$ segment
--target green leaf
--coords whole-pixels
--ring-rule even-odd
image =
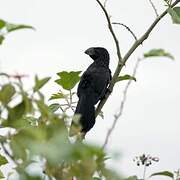
[[[138,177],[136,176],[131,176],[125,179],[123,180],[138,180]]]
[[[5,27],[6,23],[4,20],[0,19],[0,29],[4,28]]]
[[[33,108],[32,99],[28,98],[29,97],[25,94],[23,94],[23,100],[25,104],[25,113],[31,113],[35,110]]]
[[[0,178],[3,179],[4,177],[4,176],[1,170],[0,171]]]
[[[126,74],[127,75],[119,76],[116,81],[117,82],[125,80],[132,80],[136,81],[136,78],[130,75]]]
[[[23,24],[17,25],[19,24],[6,23],[6,28],[8,32],[12,32],[13,31],[23,29],[31,29],[35,30],[34,27],[27,25],[21,25]]]
[[[35,83],[34,92],[35,92],[42,88],[50,79],[50,77],[47,77],[40,80],[41,79],[38,79],[37,75],[35,78]]]
[[[4,136],[0,135],[0,143],[2,143],[6,142],[7,138],[8,137]]]
[[[151,49],[153,50],[148,51],[150,52],[144,53],[144,58],[155,57],[167,57],[173,60],[174,60],[174,58],[171,54],[167,52],[163,49]]]
[[[81,130],[81,126],[79,122],[81,115],[79,114],[75,114],[72,119],[72,120],[69,132],[69,136],[71,137],[77,135]]]
[[[59,99],[63,99],[68,96],[62,93],[55,93],[57,94],[53,94],[50,98],[49,100]]]
[[[73,71],[69,72],[63,71],[56,74],[61,78],[59,80],[58,78],[55,82],[59,85],[63,87],[64,89],[69,90],[73,89],[75,85],[79,82],[80,78],[79,73],[80,75],[81,71]]]
[[[0,45],[3,43],[4,39],[5,39],[3,35],[0,35]]]
[[[37,101],[36,102],[36,103],[38,107],[40,114],[41,112],[41,117],[48,118],[49,118],[51,112],[49,108],[44,102],[43,100],[39,100]]]
[[[0,100],[4,105],[5,103],[5,105],[9,103],[12,97],[15,93],[16,92],[14,86],[10,84],[6,84],[1,88],[0,93]]]
[[[8,162],[6,158],[4,156],[0,155],[0,166],[8,163]]]
[[[172,20],[174,24],[180,24],[180,7],[176,7],[172,8],[168,8],[168,12],[171,16]]]
[[[9,113],[8,118],[9,121],[13,121],[12,123],[15,123],[13,122],[20,119],[21,119],[24,114],[25,114],[25,109],[26,111],[25,106],[25,102],[23,101],[14,107],[9,109]]]
[[[53,112],[55,112],[59,109],[60,105],[61,104],[55,103],[53,105],[52,103],[49,107],[49,109]]]
[[[12,149],[13,157],[16,159],[21,159],[25,160],[27,155],[26,152],[26,146],[24,144],[26,141],[24,143],[23,138],[21,135],[20,137],[18,133],[17,135],[16,135],[11,138],[10,145],[11,151]]]
[[[161,172],[154,173],[149,177],[158,176],[164,176],[169,177],[173,179],[174,178],[174,174],[171,172],[167,171],[163,171]]]

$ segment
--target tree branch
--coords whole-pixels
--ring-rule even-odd
[[[154,21],[143,35],[133,44],[129,50],[122,59],[120,55],[120,57],[119,62],[117,66],[114,74],[110,83],[109,87],[109,91],[107,91],[105,98],[99,103],[97,108],[96,111],[96,118],[97,116],[106,102],[110,95],[113,89],[116,82],[117,78],[119,75],[122,69],[126,62],[132,54],[139,46],[140,45],[147,39],[149,35],[156,26],[161,19],[168,13],[168,9],[166,9],[161,15],[157,17],[155,21]],[[108,14],[106,10],[100,2],[99,0],[96,0],[102,9],[105,14],[107,21],[108,21],[109,29],[111,32],[111,33],[113,32],[113,37],[117,37],[116,36],[114,33],[114,31],[112,31],[111,21],[110,20]],[[113,38],[116,44],[117,52],[117,53],[119,52],[118,48],[119,50],[118,42],[117,38]],[[170,7],[172,8],[180,2],[180,0],[176,0]]]
[[[156,15],[157,18],[159,16],[156,8],[153,2],[151,1],[153,0],[149,0],[150,3]]]
[[[124,26],[132,35],[137,42],[137,38],[134,32],[126,25],[122,23],[112,22],[112,24]]]
[[[110,18],[107,11],[100,1],[98,0],[96,0],[102,9],[105,15],[106,19],[107,20],[109,29],[111,34],[112,34],[116,47],[117,53],[119,63],[120,65],[122,60],[119,44],[119,42],[113,29]],[[106,4],[106,1],[105,2]]]

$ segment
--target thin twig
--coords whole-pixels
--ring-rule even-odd
[[[125,87],[124,91],[123,92],[123,97],[121,102],[119,111],[118,113],[114,115],[114,119],[115,118],[111,127],[108,131],[106,136],[105,141],[102,147],[104,149],[108,143],[110,137],[118,121],[118,120],[122,114],[124,109],[124,107],[126,100],[128,90],[132,82],[132,80],[129,80]],[[139,64],[142,59],[139,58],[137,61],[133,70],[132,76],[135,77],[137,70],[139,66]]]
[[[104,8],[106,8],[106,5],[108,0],[105,0],[104,3]]]
[[[65,113],[65,110],[60,106],[61,111],[64,113]]]
[[[65,97],[65,100],[68,106],[68,108],[69,108],[74,112],[75,112],[71,104],[71,102],[70,103],[67,97]],[[68,109],[66,108],[64,111],[66,111]],[[62,93],[61,89],[60,92]],[[71,94],[71,92],[69,93]],[[71,97],[70,100],[71,101]],[[70,95],[70,96],[71,96],[72,95]],[[62,109],[61,108],[61,110],[62,110]]]
[[[107,92],[104,99],[102,99],[98,106],[96,110],[96,117],[100,112],[110,95],[113,89],[117,79],[120,73],[126,62],[135,50],[147,39],[149,35],[156,26],[161,19],[168,13],[168,7],[161,15],[156,18],[156,19],[150,26],[142,36],[135,42],[134,43],[128,51],[123,58],[122,60],[120,57],[122,63],[118,63],[118,64],[109,86],[109,91],[107,91]],[[107,12],[103,6],[100,2],[99,0],[96,0],[104,12],[109,25],[110,21]],[[180,0],[176,0],[170,7],[172,8],[180,2]],[[117,41],[116,42],[114,38],[115,43],[119,41]],[[118,53],[118,48],[117,51]]]
[[[124,26],[132,35],[137,42],[137,38],[134,32],[126,25],[122,23],[112,22],[112,24]]]
[[[153,2],[151,1],[153,0],[149,0],[150,3],[156,15],[157,18],[159,15],[155,6]]]
[[[119,42],[113,29],[109,15],[107,11],[100,1],[98,0],[96,0],[102,9],[105,15],[106,19],[107,20],[109,29],[112,36],[114,40],[116,47],[117,53],[119,64],[122,64],[121,60],[122,62],[122,59],[120,49]]]

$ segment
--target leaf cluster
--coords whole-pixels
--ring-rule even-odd
[[[59,103],[54,103],[49,105],[46,101],[44,96],[41,91],[41,90],[50,79],[49,77],[41,79],[37,76],[35,78],[33,87],[28,90],[24,89],[23,83],[21,79],[13,79],[7,74],[1,72],[0,79],[3,79],[4,83],[0,85],[0,126],[6,130],[7,134],[0,137],[1,146],[9,160],[8,160],[2,155],[0,155],[0,166],[6,164],[12,160],[15,165],[15,171],[18,176],[18,179],[29,180],[42,179],[45,177],[49,179],[55,178],[56,179],[72,180],[73,177],[80,180],[96,178],[103,178],[110,179],[114,176],[116,180],[121,179],[118,175],[111,170],[105,167],[106,154],[101,148],[90,144],[85,144],[79,141],[72,143],[68,137],[68,131],[66,123],[66,120],[71,118],[67,113],[57,110],[64,107]],[[59,99],[70,102],[68,96],[73,96],[70,92],[79,80],[79,76],[80,72],[63,72],[58,74],[61,79],[56,82],[66,91],[70,93],[66,95],[58,93],[57,95],[54,95],[49,99],[54,100]],[[35,174],[31,173],[29,169],[33,169],[34,165],[41,167],[42,165],[41,171]],[[0,173],[0,178],[4,177],[1,171]],[[67,76],[70,78],[66,81]],[[73,74],[73,78],[69,77]]]

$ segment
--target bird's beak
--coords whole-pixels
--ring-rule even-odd
[[[92,56],[96,53],[95,52],[94,48],[91,48],[87,49],[84,53],[90,56]]]

